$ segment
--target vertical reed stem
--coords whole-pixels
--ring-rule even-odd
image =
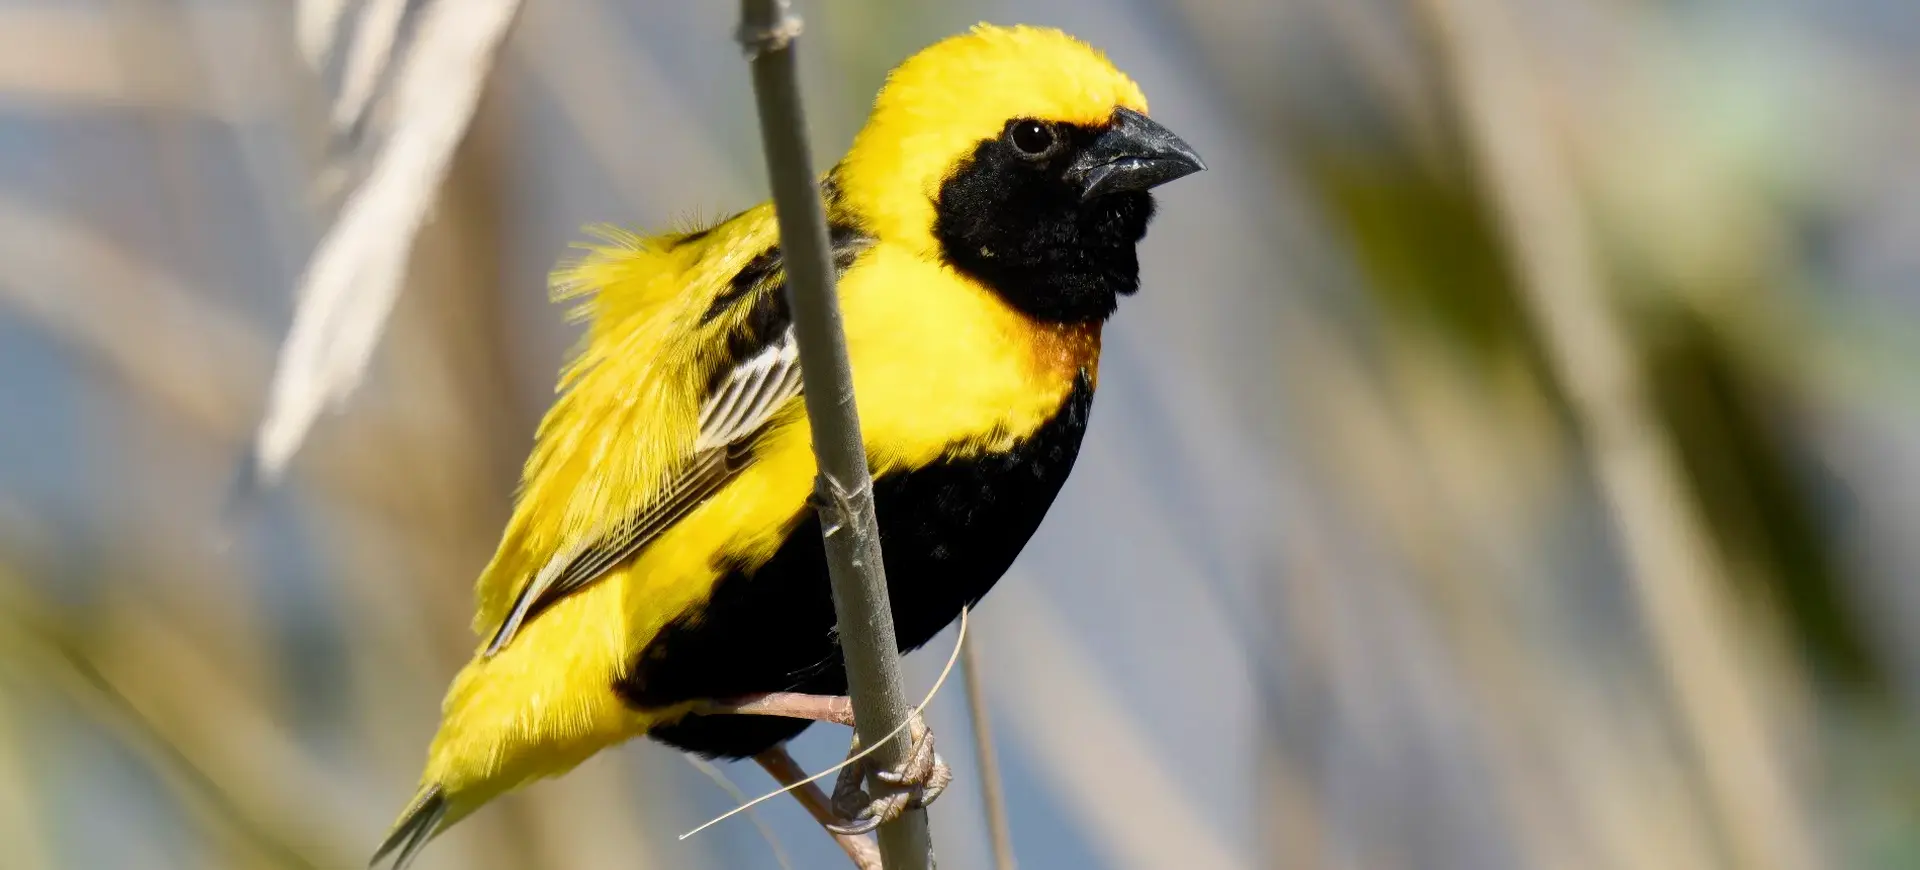
[[[802,26],[785,0],[743,0],[739,39],[748,53],[787,276],[787,292],[797,339],[813,445],[819,469],[814,500],[821,519],[836,612],[858,732],[864,745],[879,746],[873,756],[882,768],[895,768],[906,760],[909,747],[905,739],[882,742],[906,722],[910,709],[902,692],[897,644],[872,501],[872,483],[860,430],[845,339],[835,291],[827,228],[808,145],[793,46]],[[925,811],[912,810],[877,831],[883,859],[888,870],[930,870],[934,863]]]

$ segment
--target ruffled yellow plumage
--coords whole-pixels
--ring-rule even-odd
[[[505,790],[568,770],[602,748],[639,735],[684,710],[636,710],[623,704],[612,687],[630,661],[669,620],[697,611],[726,566],[764,561],[779,547],[810,493],[814,467],[801,402],[787,402],[755,441],[752,464],[634,555],[529,620],[491,657],[484,651],[529,584],[551,562],[660,500],[690,459],[710,378],[726,359],[747,305],[709,315],[743,269],[778,242],[772,209],[763,204],[699,232],[644,237],[615,230],[555,276],[556,296],[577,303],[588,332],[560,379],[560,394],[539,428],[511,518],[495,555],[478,581],[475,621],[482,649],[454,680],[423,777],[422,796],[401,820],[393,846],[436,833]],[[925,49],[891,73],[869,120],[835,171],[834,219],[858,227],[870,241],[840,280],[839,292],[868,452],[877,475],[957,456],[1004,449],[1059,410],[1078,373],[1097,367],[1098,328],[1040,323],[941,262],[933,233],[933,203],[943,179],[982,141],[997,137],[1009,119],[1031,116],[1087,125],[1103,122],[1118,108],[1147,109],[1139,88],[1096,51],[1056,30],[983,26]]]

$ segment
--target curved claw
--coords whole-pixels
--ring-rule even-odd
[[[852,836],[863,835],[913,809],[922,809],[932,803],[953,780],[952,771],[934,749],[933,734],[917,713],[908,729],[912,740],[910,754],[897,769],[871,771],[870,760],[862,759],[842,768],[835,784],[832,801],[835,811],[845,822],[828,826],[833,833]],[[864,786],[869,774],[883,794],[874,795]],[[861,746],[856,734],[849,751],[850,756],[859,753]]]

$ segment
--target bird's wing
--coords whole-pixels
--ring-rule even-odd
[[[549,560],[519,594],[508,616],[490,641],[485,654],[491,657],[511,641],[525,623],[555,603],[584,588],[633,555],[717,492],[747,466],[753,439],[786,403],[801,394],[801,378],[797,343],[790,325],[775,342],[735,365],[700,408],[698,433],[689,463],[646,508],[627,517],[614,526]]]

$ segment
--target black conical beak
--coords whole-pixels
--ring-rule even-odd
[[[1205,164],[1189,146],[1167,129],[1140,113],[1126,108],[1116,108],[1108,128],[1067,168],[1064,177],[1068,183],[1079,186],[1083,201],[1110,194],[1129,191],[1143,191],[1205,169]]]

